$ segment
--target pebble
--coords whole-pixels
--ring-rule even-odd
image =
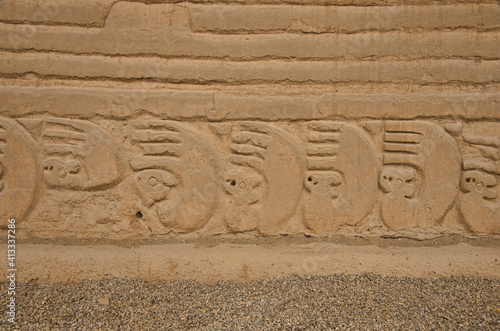
[[[159,284],[127,279],[89,280],[76,284],[50,284],[42,285],[31,282],[17,283],[17,325],[12,325],[4,315],[0,320],[0,330],[207,330],[425,330],[500,330],[500,280],[462,277],[434,278],[429,279],[388,277],[373,275],[336,275],[332,276],[299,276],[244,282],[220,281],[214,284],[206,284],[193,281],[173,281]],[[2,302],[7,302],[7,283],[1,283]]]

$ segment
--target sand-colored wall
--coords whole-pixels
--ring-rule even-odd
[[[5,232],[9,218],[15,218],[19,238],[90,238],[118,240],[159,237],[197,238],[234,235],[248,237],[276,235],[321,237],[338,235],[434,238],[444,234],[493,237],[500,234],[500,7],[496,1],[275,1],[269,0],[213,1],[5,0],[0,2],[0,223]]]

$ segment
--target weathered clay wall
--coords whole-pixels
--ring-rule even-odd
[[[500,203],[498,182],[500,178],[500,7],[496,1],[352,1],[288,0],[194,1],[40,0],[2,0],[0,6],[0,221],[5,229],[9,218],[16,217],[18,231],[25,238],[144,238],[161,235],[191,238],[236,233],[253,236],[270,235],[325,236],[339,234],[413,236],[460,234],[491,236],[500,234]]]

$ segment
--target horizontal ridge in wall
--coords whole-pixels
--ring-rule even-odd
[[[500,101],[500,92],[465,92],[459,89],[442,92],[431,92],[427,90],[418,90],[411,93],[383,92],[379,89],[371,93],[363,92],[356,93],[350,92],[300,91],[293,89],[289,92],[277,92],[269,85],[270,92],[223,91],[219,90],[140,89],[57,87],[0,86],[0,101],[2,105],[0,114],[17,117],[37,113],[43,113],[60,116],[73,116],[81,118],[101,117],[118,118],[126,118],[143,111],[168,119],[205,119],[210,121],[259,119],[264,121],[339,118],[349,119],[376,118],[411,119],[420,118],[458,118],[476,120],[500,120],[498,108]]]
[[[405,59],[416,59],[424,57],[447,58],[471,58],[500,59],[500,50],[497,46],[500,40],[500,31],[482,32],[461,31],[409,33],[396,31],[383,33],[379,32],[370,32],[355,34],[289,35],[285,38],[280,34],[252,35],[244,37],[237,35],[221,35],[184,33],[179,30],[153,30],[147,33],[139,30],[109,29],[90,31],[86,28],[50,27],[37,26],[27,30],[16,26],[0,24],[0,42],[2,50],[25,51],[48,51],[75,54],[92,54],[122,56],[138,56],[202,58],[213,58],[235,60],[281,59],[310,60],[320,60],[374,58],[388,56]]]
[[[303,83],[326,84],[346,82],[371,83],[369,82],[387,83],[396,82],[422,84],[471,84],[500,82],[500,68],[499,61],[453,60],[435,60],[431,59],[410,61],[385,60],[379,61],[286,61],[275,60],[255,61],[236,61],[169,59],[140,57],[111,57],[96,55],[91,56],[34,52],[21,53],[13,52],[0,52],[0,76],[18,77],[28,73],[33,73],[43,77],[83,79],[104,79],[130,81],[147,79],[158,82],[202,84],[216,83],[231,84],[292,83]]]
[[[243,7],[239,4],[195,4],[191,3],[173,4],[159,4],[149,5],[136,1],[132,2],[120,1],[88,1],[84,2],[70,1],[64,3],[47,0],[35,2],[15,1],[3,1],[0,10],[0,22],[17,24],[24,23],[97,27],[104,27],[108,20],[126,20],[130,24],[136,20],[131,20],[132,14],[140,13],[155,24],[161,21],[153,21],[162,16],[169,18],[175,8],[187,8],[193,31],[211,31],[221,33],[266,33],[279,31],[313,33],[336,32],[352,32],[366,30],[379,30],[427,28],[431,29],[476,28],[484,29],[497,28],[500,24],[497,19],[500,8],[498,4],[474,3],[455,5],[437,4],[433,2],[412,4],[408,1],[392,6],[379,5],[375,6],[346,6],[328,5],[327,1],[320,2],[321,6],[306,6],[307,1],[297,2],[298,5],[288,5],[282,2],[277,5],[254,5]]]

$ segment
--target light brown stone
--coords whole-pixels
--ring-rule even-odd
[[[343,225],[356,225],[370,212],[376,202],[377,182],[376,175],[378,167],[378,162],[374,146],[367,136],[360,129],[339,123],[327,122],[310,122],[307,138],[307,153],[308,173],[304,181],[304,186],[310,194],[303,208],[304,222],[307,228],[317,233],[334,233]]]
[[[499,38],[498,30],[479,31],[475,30],[439,30],[409,32],[396,30],[384,32],[376,30],[350,34],[287,34],[285,38],[281,33],[239,35],[226,35],[195,33],[190,28],[190,9],[181,5],[150,5],[134,2],[118,2],[112,8],[107,17],[104,27],[100,28],[14,24],[0,23],[0,42],[4,49],[46,51],[53,51],[72,54],[141,55],[145,54],[159,57],[222,58],[245,60],[277,58],[298,59],[319,59],[358,58],[388,56],[410,58],[420,58],[423,53],[427,57],[464,58],[479,57],[487,59],[498,59],[500,52],[497,46]]]
[[[252,6],[242,10],[240,5],[202,6],[195,6],[190,10],[194,31],[204,32],[231,33],[258,33],[281,32],[314,33],[343,32],[353,32],[364,30],[414,29],[419,28],[433,29],[442,28],[474,28],[481,24],[486,28],[499,27],[498,15],[500,15],[500,8],[496,5],[471,4],[461,6],[436,4],[425,6],[412,5],[406,6],[370,6],[366,7],[356,6],[290,6],[282,5]]]
[[[379,6],[383,5],[401,5],[399,0],[381,2],[376,0],[344,0],[287,0],[287,6],[276,0],[240,0],[218,1],[223,5],[211,6],[213,0],[193,0],[194,5],[188,4],[195,28],[204,31],[225,30],[264,31],[283,30],[292,26],[306,32],[331,31],[332,26],[344,29],[353,25],[365,25],[371,28],[381,28],[385,26],[423,26],[450,27],[465,27],[468,23],[472,27],[478,24],[499,24],[495,19],[498,8],[493,0],[487,1],[443,1],[439,4],[429,1],[418,0],[405,2],[406,6]],[[28,0],[3,0],[0,15],[0,21],[9,22],[23,22],[68,25],[101,26],[105,24],[106,18],[112,9],[120,1],[108,0],[39,0],[35,2]],[[242,16],[239,6],[233,3],[251,4]],[[179,2],[174,0],[155,0],[154,3],[172,3]],[[224,25],[217,22],[213,17],[223,18]],[[266,6],[255,6],[255,4],[266,4]],[[462,6],[455,5],[462,2]]]
[[[44,179],[48,187],[77,190],[94,190],[105,189],[113,186],[123,179],[125,168],[124,154],[117,143],[104,131],[98,126],[90,122],[75,120],[47,118],[44,125],[41,139],[44,151],[44,159],[42,163]]]
[[[75,245],[93,239],[120,244],[146,240],[206,241],[218,246],[225,239],[264,240],[277,254],[259,269],[255,267],[269,251],[258,247],[243,254],[214,249],[201,250],[188,246],[147,247],[132,255],[114,247],[112,257],[93,255],[98,266],[107,265],[126,274],[150,280],[163,280],[178,276],[165,274],[167,258],[179,264],[181,279],[203,267],[197,279],[237,279],[242,269],[248,278],[292,274],[298,266],[325,265],[328,271],[381,271],[385,264],[395,276],[405,271],[425,276],[424,268],[404,259],[404,253],[377,265],[380,254],[359,255],[371,268],[341,268],[351,256],[333,253],[340,247],[318,246],[311,255],[293,245],[307,237],[319,237],[319,241],[359,237],[374,240],[405,237],[422,240],[453,235],[493,241],[500,233],[499,163],[500,129],[500,8],[495,1],[453,0],[437,2],[422,0],[399,1],[351,0],[234,0],[152,1],[0,0],[0,231],[5,235],[8,218],[16,218],[16,234],[28,243],[48,239],[71,244],[67,252],[53,255],[72,266],[59,274],[42,274],[42,281],[61,280],[66,272],[73,279],[99,273]],[[455,272],[466,275],[499,275],[493,261],[477,263],[462,257],[455,261],[482,267],[478,273],[444,265],[428,253],[427,260],[442,275]],[[46,247],[38,258],[22,260],[35,272],[41,271],[33,263],[54,250]],[[290,248],[277,249],[280,237],[295,237]],[[468,246],[458,254],[478,251]],[[419,260],[418,248],[408,256]]]
[[[202,228],[213,214],[218,199],[219,189],[219,182],[217,178],[219,167],[215,152],[199,133],[180,123],[150,119],[139,119],[133,123],[133,130],[131,136],[132,143],[139,148],[142,153],[134,155],[131,160],[132,169],[136,172],[134,178],[138,194],[147,210],[147,217],[146,222],[158,222],[165,227],[165,231],[190,232]]]
[[[89,119],[96,116],[125,119],[142,110],[165,119],[178,120],[187,120],[206,119],[211,121],[220,120],[246,120],[259,119],[267,121],[284,120],[314,120],[338,117],[354,120],[369,118],[374,119],[388,117],[396,119],[414,119],[423,117],[438,118],[449,116],[471,120],[499,120],[500,116],[496,105],[500,102],[500,93],[493,91],[480,91],[461,92],[458,88],[440,92],[426,90],[409,93],[380,88],[377,92],[361,90],[333,92],[329,90],[310,90],[306,87],[299,91],[296,87],[287,87],[277,93],[270,92],[272,86],[266,85],[257,91],[245,91],[198,89],[169,89],[73,87],[52,86],[48,87],[18,86],[0,86],[0,99],[3,105],[0,111],[0,115],[23,117],[33,113],[49,114],[55,116],[77,117]]]
[[[283,61],[279,60],[257,61],[231,61],[170,59],[143,57],[110,57],[98,55],[86,56],[42,52],[32,53],[10,53],[2,52],[0,59],[0,72],[9,75],[22,76],[29,73],[34,73],[43,77],[82,78],[130,80],[151,79],[162,82],[204,84],[208,82],[217,83],[240,84],[256,83],[263,84],[291,82],[300,83],[312,82],[324,84],[329,83],[391,82],[396,81],[413,83],[417,82],[436,83],[451,81],[466,83],[485,83],[493,81],[500,81],[500,71],[498,61],[487,61],[473,62],[466,60],[442,60],[386,61],[382,62],[366,61],[350,61],[342,60],[329,62],[317,61]]]
[[[19,274],[19,281],[36,281],[40,283],[74,283],[90,279],[108,279],[126,276],[133,279],[142,279],[149,282],[162,282],[181,279],[213,283],[221,280],[238,281],[258,280],[264,278],[298,275],[362,274],[369,273],[401,277],[423,277],[428,278],[456,276],[499,278],[498,247],[478,247],[474,245],[461,244],[442,247],[396,247],[358,246],[321,243],[314,243],[290,246],[286,245],[275,246],[223,243],[211,246],[192,244],[148,245],[132,248],[113,245],[86,246],[40,245],[27,244],[19,253],[19,262],[23,267],[23,272]],[[0,269],[0,276],[6,277],[7,273],[5,269]],[[0,251],[0,258],[6,259],[6,251]],[[246,265],[247,277],[243,277],[241,271]]]
[[[419,121],[387,121],[384,126],[383,162],[384,166],[379,175],[379,184],[383,194],[381,206],[381,218],[388,228],[395,231],[417,227],[424,228],[438,225],[455,200],[458,193],[460,170],[460,155],[455,141],[437,124]]]
[[[233,127],[231,135],[231,155],[227,173],[224,180],[224,191],[230,195],[229,205],[226,210],[224,218],[230,230],[237,232],[256,230],[265,233],[277,234],[294,213],[302,194],[302,180],[305,170],[305,162],[303,154],[289,135],[281,129],[266,124],[249,122],[242,122]]]
[[[40,194],[42,173],[40,158],[37,152],[37,145],[35,140],[23,129],[21,125],[14,120],[4,118],[0,118],[0,226],[4,229],[7,225],[9,219],[17,219],[21,223],[36,203]]]
[[[476,233],[490,233],[500,234],[500,204],[498,184],[500,177],[500,125],[497,123],[478,123],[464,127],[463,139],[468,148],[464,156],[462,168],[461,186],[462,194],[460,200],[459,207],[464,221],[470,230]]]
[[[0,21],[7,22],[21,22],[76,25],[100,25],[104,23],[105,17],[109,11],[114,0],[39,0],[35,1],[27,0],[2,0],[0,7]]]

